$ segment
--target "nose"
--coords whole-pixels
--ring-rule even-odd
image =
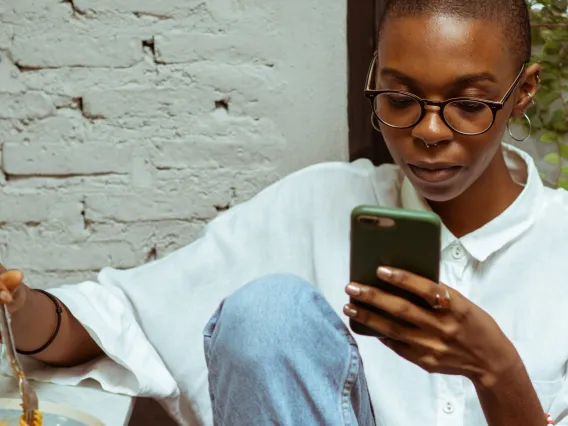
[[[449,141],[453,138],[453,130],[447,126],[442,119],[440,107],[429,105],[425,107],[426,113],[422,120],[413,127],[412,134],[415,139],[423,142],[427,145],[434,145]]]

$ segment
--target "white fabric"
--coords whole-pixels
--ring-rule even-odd
[[[156,397],[161,400],[181,425],[191,425],[190,407],[206,426],[212,423],[201,331],[222,299],[253,279],[272,273],[293,273],[317,285],[340,315],[347,298],[343,289],[349,279],[349,218],[353,207],[364,204],[420,209],[428,208],[396,166],[386,165],[376,168],[366,159],[351,164],[333,163],[314,166],[294,174],[273,185],[248,202],[225,213],[211,223],[201,239],[161,260],[132,270],[102,270],[96,283],[89,282],[52,291],[71,309],[109,356],[88,365],[70,370],[45,370],[38,373],[41,379],[71,385],[85,378],[95,378],[109,391]],[[530,156],[509,146],[503,147],[517,181],[527,184],[522,194],[512,206],[492,222],[458,241],[444,228],[441,273],[442,281],[458,290],[492,315],[515,344],[524,360],[543,405],[561,425],[568,425],[568,266],[568,192],[545,189]],[[486,424],[472,384],[463,377],[431,375],[400,358],[374,339],[357,336],[379,425],[481,426]]]

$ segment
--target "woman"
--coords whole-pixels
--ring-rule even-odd
[[[372,63],[366,95],[373,100],[376,121],[398,166],[374,167],[367,161],[318,165],[292,175],[213,221],[202,239],[160,261],[129,271],[102,270],[98,282],[60,288],[48,295],[20,286],[21,272],[3,274],[3,299],[11,308],[19,349],[48,364],[80,367],[38,373],[38,377],[68,384],[93,376],[107,389],[159,398],[180,424],[189,424],[193,412],[207,424],[238,425],[390,425],[539,426],[549,423],[544,414],[550,412],[558,424],[568,425],[568,320],[568,278],[562,262],[568,260],[568,193],[544,188],[531,157],[501,142],[510,118],[522,118],[538,90],[540,66],[527,64],[530,54],[530,26],[525,0],[391,0],[382,25],[378,54]],[[433,210],[443,219],[441,286],[409,273],[377,265],[380,277],[423,298],[438,310],[421,309],[400,298],[352,282],[349,286],[349,214],[360,204]],[[407,328],[347,303],[349,295],[414,324]],[[348,316],[382,333],[387,339],[353,336],[346,325]]]

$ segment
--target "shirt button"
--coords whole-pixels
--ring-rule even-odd
[[[455,409],[453,404],[451,402],[447,402],[443,410],[446,414],[450,414],[454,413]]]
[[[452,255],[454,259],[458,260],[462,259],[465,255],[465,251],[463,247],[460,245],[454,245],[452,248]]]

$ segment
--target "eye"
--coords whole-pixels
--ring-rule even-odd
[[[385,94],[384,97],[391,106],[395,108],[407,108],[416,104],[416,100],[410,97],[405,95],[395,94]]]
[[[463,100],[461,101],[457,101],[452,103],[451,105],[459,109],[463,112],[470,114],[475,114],[485,112],[489,107],[482,103],[474,101],[469,101]]]

